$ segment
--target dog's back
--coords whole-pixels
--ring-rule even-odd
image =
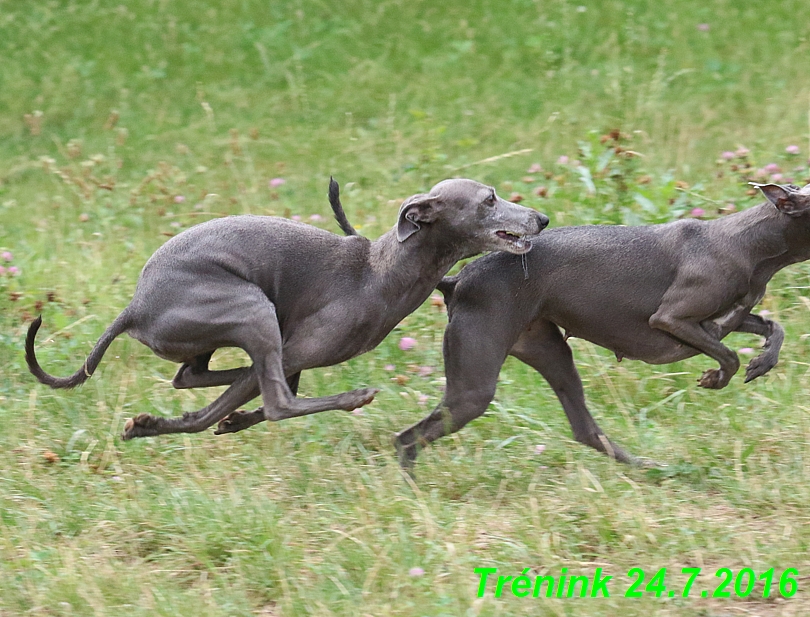
[[[533,248],[524,261],[518,256],[494,252],[468,265],[455,277],[448,277],[438,288],[444,292],[450,318],[461,311],[483,311],[513,323],[515,331],[522,330],[538,318],[556,324],[570,335],[585,339],[614,351],[620,356],[641,359],[654,363],[669,362],[698,352],[686,351],[667,334],[649,327],[649,320],[659,307],[664,295],[674,281],[681,263],[673,256],[683,249],[683,243],[694,242],[697,251],[705,244],[706,224],[699,221],[679,221],[673,224],[634,227],[612,226],[586,226],[551,229],[532,239]]]

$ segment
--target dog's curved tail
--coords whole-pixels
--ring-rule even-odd
[[[127,330],[130,324],[128,319],[123,312],[106,330],[102,335],[79,370],[69,377],[55,377],[45,372],[38,363],[34,348],[35,337],[42,323],[41,315],[31,324],[26,335],[25,348],[26,361],[30,372],[36,377],[39,382],[56,389],[66,389],[73,388],[83,383],[94,373],[104,354],[109,346],[115,338]]]
[[[453,276],[444,276],[435,288],[443,294],[446,306],[450,304],[452,300],[454,291],[459,279],[458,275]]]
[[[331,176],[330,179],[328,195],[330,204],[336,220],[340,228],[346,236],[355,236],[359,235],[349,222],[342,207],[339,197],[339,184]]]

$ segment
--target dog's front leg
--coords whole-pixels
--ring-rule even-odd
[[[218,435],[223,434],[237,432],[249,428],[254,425],[265,421],[264,408],[260,407],[252,412],[240,411],[235,411],[219,422],[214,434]],[[287,378],[288,385],[293,396],[297,396],[301,373],[301,371]]]
[[[649,318],[649,325],[653,328],[659,329],[670,334],[684,343],[716,360],[720,365],[720,369],[712,369],[705,371],[699,380],[699,385],[706,388],[715,389],[720,389],[726,386],[734,374],[739,370],[740,362],[736,353],[721,343],[718,339],[707,332],[694,317],[683,316],[670,305],[662,304],[658,311]]]
[[[777,322],[763,318],[757,315],[749,314],[735,331],[754,334],[766,337],[762,353],[751,360],[746,368],[745,384],[765,374],[777,364],[779,354],[784,338],[784,332],[782,328]]]

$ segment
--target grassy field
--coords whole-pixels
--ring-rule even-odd
[[[685,216],[713,217],[758,203],[744,183],[751,178],[810,182],[810,4],[680,0],[471,2],[179,0],[0,2],[0,468],[0,616],[166,615],[286,617],[296,615],[499,616],[516,615],[583,616],[801,616],[810,612],[810,266],[796,265],[776,276],[763,303],[788,333],[779,366],[748,386],[739,375],[720,392],[698,389],[695,379],[714,362],[704,357],[660,368],[624,361],[581,341],[571,340],[592,410],[607,433],[631,451],[670,464],[656,471],[625,468],[573,442],[563,412],[549,387],[527,366],[509,359],[488,415],[420,456],[415,485],[402,477],[390,446],[391,434],[422,417],[441,398],[443,312],[429,303],[404,321],[377,350],[343,365],[304,374],[300,392],[313,397],[368,385],[382,388],[375,402],[358,413],[330,412],[218,438],[209,433],[120,442],[124,420],[140,412],[173,415],[203,407],[216,393],[172,390],[174,367],[126,336],[115,342],[93,379],[76,392],[52,391],[36,384],[25,368],[21,344],[29,321],[41,312],[40,361],[54,375],[74,372],[106,326],[129,301],[142,263],[171,235],[211,217],[245,213],[287,215],[334,231],[325,194],[330,174],[341,182],[348,216],[370,238],[392,227],[400,200],[448,176],[471,176],[548,214],[553,225],[662,222]],[[609,598],[495,597],[493,580],[479,599],[477,568],[497,568],[499,575],[592,575],[597,568],[612,576]],[[763,599],[761,582],[748,597],[702,598],[700,590],[715,591],[719,568],[775,570],[771,597]],[[677,596],[625,598],[633,567],[646,571],[645,585],[661,567]],[[788,568],[798,569],[796,595],[783,598],[776,580]],[[746,360],[761,341],[735,334],[727,340]],[[681,597],[685,567],[703,568],[688,597]],[[232,366],[245,360],[236,352],[218,355],[217,366]],[[414,350],[399,350],[403,335],[418,339]]]

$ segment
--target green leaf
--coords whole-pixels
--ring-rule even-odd
[[[651,214],[657,214],[658,209],[652,201],[643,195],[639,193],[634,193],[634,199],[638,205],[639,204],[644,211]]]

